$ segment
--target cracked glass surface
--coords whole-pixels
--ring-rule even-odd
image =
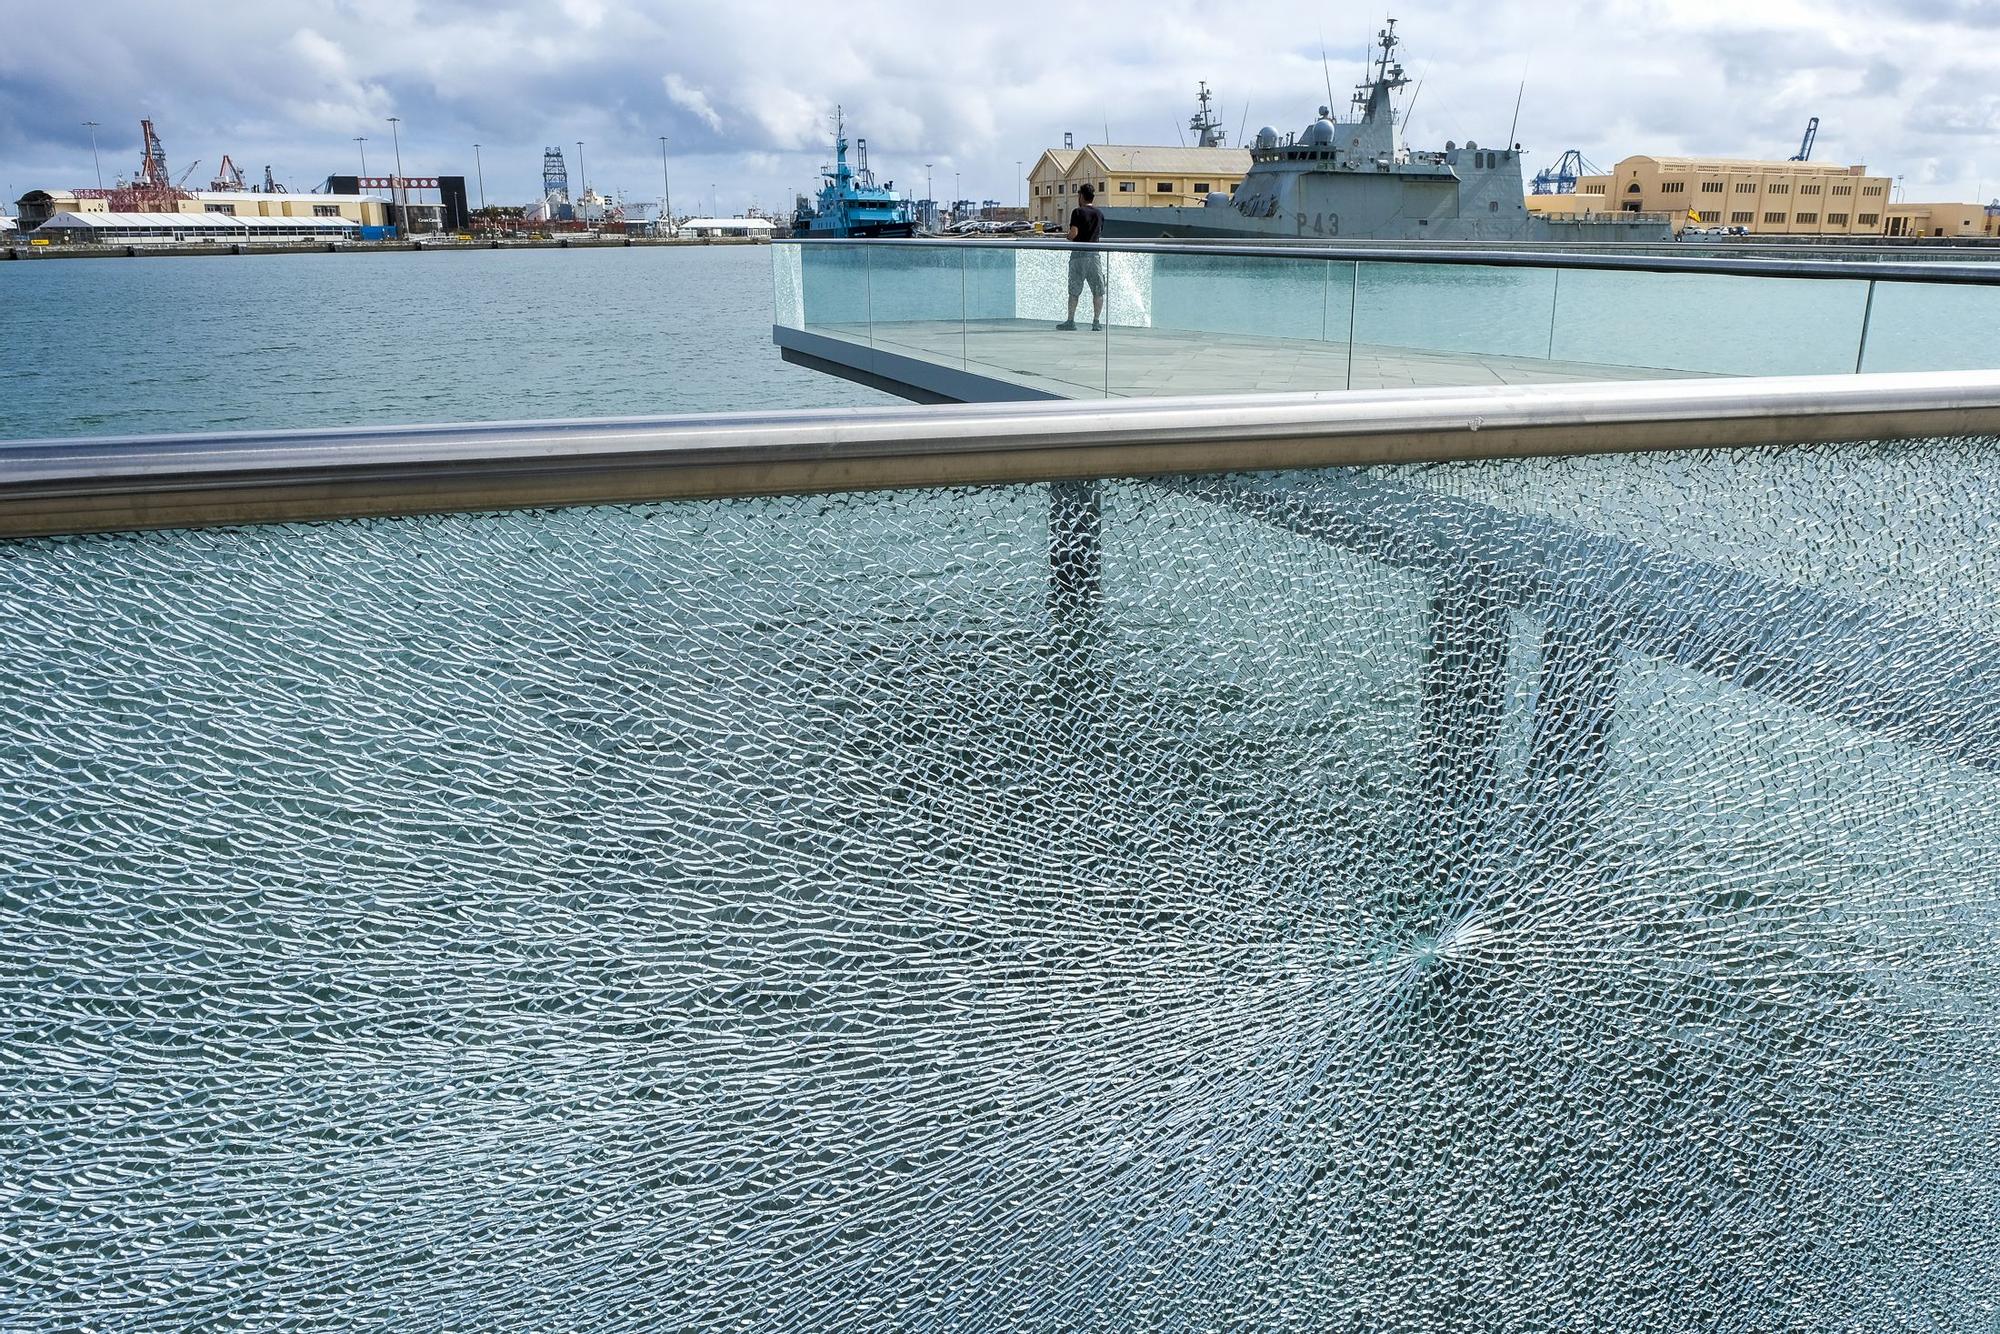
[[[1992,1330],[2000,1307],[2000,588],[1984,439],[685,503],[11,542],[0,558],[0,1324],[10,1329],[777,1329]]]

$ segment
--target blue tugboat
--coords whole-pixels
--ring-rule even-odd
[[[836,158],[833,168],[825,173],[816,204],[799,195],[792,228],[796,236],[834,238],[894,236],[907,237],[916,234],[914,205],[893,192],[893,182],[878,187],[868,166],[866,139],[855,140],[856,164],[851,170],[847,161],[848,144],[841,115],[837,107],[835,131]]]

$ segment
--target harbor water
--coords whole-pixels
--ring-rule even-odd
[[[7,310],[6,337],[0,340],[0,438],[601,416],[890,403],[885,395],[782,363],[771,344],[771,260],[767,247],[717,247],[408,252],[14,263],[0,266],[0,308]]]

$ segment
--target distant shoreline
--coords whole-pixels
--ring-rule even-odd
[[[75,245],[33,246],[16,241],[0,245],[0,261],[333,253],[344,254],[370,254],[405,251],[463,251],[767,245],[767,239],[746,237],[690,237],[668,238],[630,237],[553,237],[456,241],[310,242],[224,242],[157,244],[131,243],[89,246]]]

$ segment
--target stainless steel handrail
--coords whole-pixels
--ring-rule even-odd
[[[873,238],[863,239],[789,238],[773,244],[818,248],[853,246],[1072,250],[1082,248],[1113,252],[1183,255],[1211,258],[1220,256],[1534,268],[1577,269],[1819,279],[1901,281],[2000,286],[2000,251],[1995,262],[1984,266],[1937,261],[1843,261],[1668,255],[1631,250],[1603,253],[1478,248],[1454,244],[1330,244],[1315,241],[1255,243],[1112,240],[1081,247],[1063,239],[1010,238]]]
[[[943,406],[35,441],[0,444],[0,537],[617,502],[1116,477],[2000,433],[2000,371],[1729,379]]]

